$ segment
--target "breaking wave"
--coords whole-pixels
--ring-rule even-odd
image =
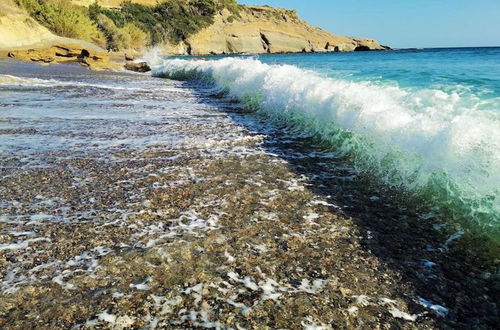
[[[500,112],[496,107],[497,102],[485,101],[471,92],[458,91],[453,89],[408,88],[368,81],[357,82],[326,77],[318,73],[289,65],[272,65],[263,63],[254,58],[226,58],[215,60],[167,59],[152,60],[153,75],[177,80],[192,79],[203,80],[222,90],[230,97],[242,102],[245,106],[272,118],[316,135],[328,143],[342,155],[349,157],[358,170],[373,174],[389,185],[402,188],[420,200],[427,202],[448,219],[453,219],[467,227],[478,229],[498,241],[500,236]]]

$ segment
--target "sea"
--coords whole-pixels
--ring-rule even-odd
[[[93,72],[77,65],[42,65],[0,59],[0,323],[23,329],[39,324],[51,328],[135,327],[146,328],[299,328],[309,329],[398,327],[453,328],[494,328],[498,323],[498,255],[500,239],[500,48],[455,48],[343,53],[217,56],[203,57],[166,57],[153,50],[137,61],[148,61],[152,72]]]
[[[154,76],[180,80],[188,80],[210,85],[219,90],[225,96],[243,104],[248,109],[279,123],[315,137],[341,156],[345,156],[356,171],[370,174],[382,183],[398,189],[411,201],[425,205],[430,209],[425,218],[441,217],[451,222],[499,241],[500,235],[500,48],[444,48],[345,53],[299,54],[197,58],[150,58]]]

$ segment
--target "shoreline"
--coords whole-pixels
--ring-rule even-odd
[[[136,51],[138,50],[126,50],[114,52],[110,52],[93,45],[80,40],[63,38],[60,37],[56,40],[49,40],[31,45],[5,48],[0,48],[0,60],[9,60],[13,59],[29,63],[35,63],[41,65],[49,65],[69,63],[76,63],[95,71],[121,71],[126,70],[133,71],[135,70],[125,68],[125,64],[134,62],[134,60],[147,54],[148,50]],[[248,56],[271,55],[304,54],[337,54],[342,52],[298,52],[279,51],[271,53],[247,53],[215,54],[211,53],[192,55],[182,55],[170,53],[165,53],[161,56],[190,57],[196,58],[203,57],[232,56],[250,55]],[[356,52],[382,52],[389,51],[388,49],[372,49]],[[81,54],[82,50],[86,50],[91,55],[84,59],[77,57]]]
[[[223,99],[214,99],[206,90],[188,82],[178,82],[122,73],[109,73],[129,83],[140,81],[151,90],[127,92],[112,102],[157,99],[149,106],[158,108],[175,96],[182,105],[194,104],[178,119],[133,124],[140,135],[145,126],[154,140],[164,132],[164,126],[190,138],[186,145],[176,141],[171,147],[160,146],[134,149],[82,149],[83,155],[67,149],[31,156],[34,160],[46,159],[46,168],[25,168],[17,155],[3,158],[1,185],[6,201],[18,201],[1,210],[0,263],[3,269],[21,267],[18,274],[33,274],[47,276],[38,282],[19,284],[18,291],[0,293],[0,325],[14,328],[34,324],[57,328],[72,326],[148,326],[192,327],[206,325],[291,327],[298,324],[316,326],[426,328],[493,326],[497,321],[495,294],[498,290],[497,279],[461,244],[451,244],[447,250],[438,251],[450,234],[434,230],[432,221],[424,221],[418,216],[421,211],[400,203],[396,192],[377,185],[369,178],[354,174],[347,163],[308,138],[297,138],[263,118],[250,114]],[[9,242],[21,240],[7,233],[14,229],[18,232],[37,232],[26,248],[7,249]],[[33,217],[32,201],[54,224]],[[90,72],[87,79],[106,84],[107,74]],[[39,133],[17,128],[1,132],[13,136]],[[68,223],[58,222],[62,206],[69,206]],[[17,69],[37,72],[36,66],[19,62],[14,65]],[[132,136],[134,131],[126,125],[114,134]],[[45,204],[35,196],[52,197],[54,204]],[[159,96],[151,86],[169,87]],[[69,77],[80,69],[68,66],[66,70]],[[100,138],[111,142],[116,136],[106,134]],[[34,258],[23,252],[44,251]],[[67,135],[64,130],[55,129],[54,134]],[[110,120],[99,123],[113,127]]]

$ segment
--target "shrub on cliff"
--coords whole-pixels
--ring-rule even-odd
[[[104,8],[95,3],[89,7],[89,15],[95,21],[100,14],[104,14],[114,22],[117,27],[122,27],[128,23],[132,23],[148,34],[149,38],[150,44],[155,44],[167,41],[175,43],[185,39],[203,28],[212,24],[214,16],[220,8],[222,0],[168,0],[153,6],[149,6],[131,2],[132,1],[124,1],[121,6],[121,10],[109,9]],[[224,0],[229,4],[236,3],[234,0]]]
[[[26,9],[30,16],[54,33],[60,36],[85,40],[102,46],[104,43],[104,38],[92,20],[88,17],[86,9],[81,7],[75,6],[69,2],[64,0],[15,0],[18,5]]]
[[[236,0],[218,0],[219,9],[227,8],[234,16],[239,17],[240,17],[240,12],[242,7],[238,4]]]
[[[217,6],[214,0],[193,0],[186,2],[182,0],[171,1],[173,0],[158,4],[155,8],[155,12],[161,17],[160,23],[167,32],[163,39],[176,43],[186,38],[213,23],[213,17],[217,11]]]
[[[99,14],[95,19],[97,25],[104,35],[106,39],[106,46],[108,50],[117,51],[127,49],[134,49],[138,50],[144,47],[147,43],[147,35],[141,30],[131,23],[127,23],[122,27],[117,27],[113,20],[103,14]]]
[[[149,43],[148,40],[148,35],[143,31],[135,25],[131,23],[126,23],[122,29],[121,27],[122,33],[123,33],[129,37],[129,42],[126,48],[127,49],[132,49],[139,50],[143,48]]]

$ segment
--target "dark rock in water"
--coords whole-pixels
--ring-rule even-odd
[[[15,54],[11,52],[9,52],[8,55],[9,58],[15,58]]]
[[[125,69],[132,71],[139,72],[148,72],[152,70],[146,62],[133,63],[135,62],[127,62],[125,65]]]

